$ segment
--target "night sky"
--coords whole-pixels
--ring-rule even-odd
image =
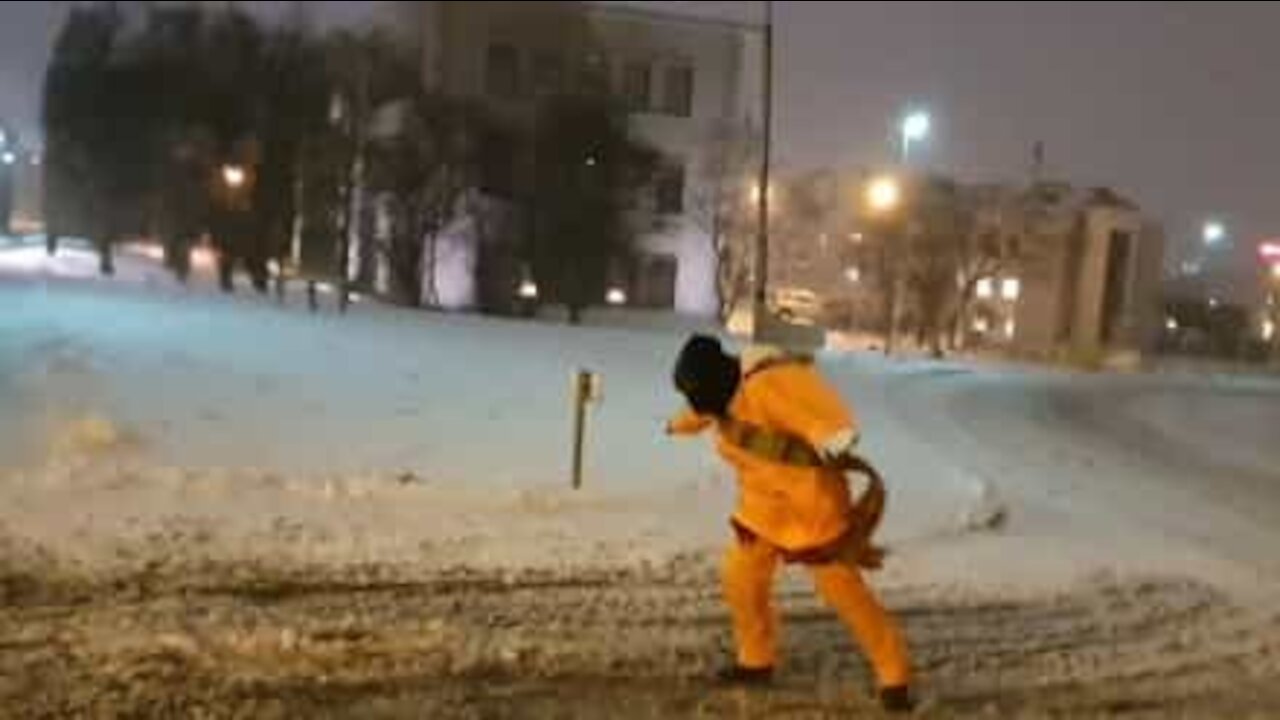
[[[791,168],[824,165],[855,167],[879,164],[891,157],[891,121],[904,107],[917,102],[933,110],[936,133],[921,157],[933,168],[969,179],[1025,179],[1034,141],[1045,142],[1050,173],[1083,185],[1109,184],[1138,200],[1165,224],[1172,248],[1194,244],[1204,217],[1220,215],[1243,247],[1262,236],[1280,236],[1280,206],[1275,193],[1280,175],[1280,41],[1280,5],[1272,3],[864,2],[853,3],[777,2],[776,153]],[[42,69],[56,25],[69,3],[6,3],[0,6],[0,114],[27,133],[36,126]],[[754,21],[761,16],[758,3],[699,2],[629,3]],[[369,15],[371,3],[314,3],[318,15],[329,22],[348,22]],[[1250,249],[1238,249],[1238,264],[1249,263]],[[277,10],[288,3],[245,3]]]

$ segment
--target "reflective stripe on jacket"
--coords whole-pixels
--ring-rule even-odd
[[[737,470],[740,493],[732,520],[737,526],[789,553],[799,553],[833,544],[847,535],[854,515],[846,477],[839,468],[771,459],[734,442],[722,426],[716,428],[718,453]],[[810,448],[822,447],[832,436],[858,428],[852,412],[811,363],[785,357],[776,351],[755,349],[743,354],[743,379],[729,409],[729,417],[746,424],[796,437]],[[670,422],[672,433],[696,434],[716,424],[714,420],[688,411]]]

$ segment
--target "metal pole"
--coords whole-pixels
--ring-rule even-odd
[[[756,340],[761,340],[767,306],[769,196],[772,114],[773,107],[772,84],[773,1],[766,0],[763,48],[762,155],[761,159],[757,208],[757,234],[755,251],[753,301],[753,334]]]
[[[581,489],[583,476],[583,455],[586,408],[590,395],[591,373],[584,370],[579,370],[576,375],[574,385],[574,408],[572,462],[572,476],[571,481],[573,490]]]

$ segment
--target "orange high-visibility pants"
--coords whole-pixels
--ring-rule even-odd
[[[752,668],[771,667],[777,664],[778,621],[772,603],[773,578],[781,557],[780,552],[761,538],[737,540],[727,553],[722,570],[723,592],[731,613],[739,666]],[[888,614],[865,583],[853,558],[843,558],[827,563],[806,565],[813,576],[818,592],[833,609],[867,656],[874,669],[880,688],[907,685],[910,679],[910,663],[906,643],[897,622]]]

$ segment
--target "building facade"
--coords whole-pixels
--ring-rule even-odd
[[[0,120],[0,234],[33,234],[43,229],[42,203],[42,158],[39,152],[27,146],[13,129]]]
[[[921,272],[954,273],[956,286],[948,315],[965,345],[1003,348],[1021,355],[1041,357],[1103,358],[1128,351],[1144,352],[1156,346],[1163,328],[1162,293],[1164,238],[1160,228],[1132,202],[1105,188],[1082,189],[1063,183],[1040,182],[1029,185],[965,184],[934,177],[902,178],[904,199],[886,226],[848,209],[857,208],[867,177],[853,173],[843,180],[828,174],[813,174],[802,181],[810,189],[800,195],[822,197],[823,214],[807,208],[780,207],[772,251],[772,284],[811,291],[843,312],[829,314],[834,326],[883,333],[887,317],[884,301],[897,265],[899,328],[915,329],[924,313],[911,286]],[[822,217],[819,225],[786,218],[795,210],[805,219]],[[782,193],[794,203],[797,192]]]
[[[661,155],[662,168],[649,201],[662,220],[641,236],[627,270],[611,283],[611,302],[624,297],[629,304],[672,309],[683,314],[710,316],[717,312],[715,253],[707,234],[691,212],[710,136],[727,126],[748,126],[760,115],[760,39],[758,30],[741,24],[587,3],[545,2],[424,2],[419,5],[424,83],[452,96],[476,101],[509,126],[520,127],[536,121],[536,99],[582,83],[622,100],[628,109],[630,130]],[[486,239],[475,217],[463,217],[438,242],[436,287],[440,304],[453,310],[475,307],[481,290],[480,265]],[[522,160],[516,151],[503,152],[501,137],[493,137],[485,164],[507,164],[483,169],[487,175],[519,174]]]
[[[1163,322],[1161,289],[1163,272],[1164,238],[1162,229],[1130,201],[1106,189],[1078,189],[1062,184],[1041,183],[1030,188],[1020,209],[1029,247],[1023,248],[1016,277],[999,279],[998,294],[1002,301],[1013,303],[1010,345],[1025,353],[1041,355],[1065,352],[1079,358],[1149,351],[1158,341]]]

